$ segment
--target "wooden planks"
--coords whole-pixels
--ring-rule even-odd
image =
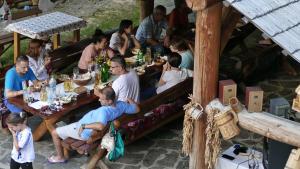
[[[16,58],[20,55],[20,34],[16,32],[13,33],[14,43],[14,64],[16,62]]]
[[[34,15],[38,16],[37,15],[43,12],[36,6],[33,6],[32,9],[26,10],[20,10],[13,12],[12,13],[12,20],[14,20],[30,16]]]
[[[253,113],[249,113],[246,109],[239,113],[238,112],[239,124],[241,127],[250,131],[267,137],[278,141],[298,147],[300,147],[300,124],[296,122],[279,117],[278,117],[266,112]]]

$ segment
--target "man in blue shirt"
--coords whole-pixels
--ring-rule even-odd
[[[52,131],[52,136],[54,144],[56,149],[57,155],[49,157],[48,160],[51,163],[61,163],[66,161],[63,153],[61,143],[61,139],[65,139],[69,137],[74,138],[80,140],[88,140],[91,136],[93,130],[103,130],[108,123],[114,120],[119,117],[124,113],[129,114],[134,114],[139,112],[139,108],[137,104],[132,100],[128,98],[128,102],[116,101],[116,95],[114,91],[111,87],[106,87],[103,89],[95,89],[95,95],[99,97],[99,100],[102,106],[97,109],[93,110],[89,112],[85,115],[77,122],[61,127],[59,127]]]
[[[139,26],[136,33],[136,39],[139,41],[143,48],[149,46],[153,52],[163,52],[163,45],[167,47],[169,46],[169,37],[167,34],[167,30],[169,34],[168,25],[166,19],[166,9],[163,5],[159,5],[157,6],[156,6],[152,14],[144,19]]]
[[[7,99],[18,96],[23,94],[23,90],[22,83],[25,82],[27,83],[29,81],[33,82],[34,84],[38,82],[34,74],[30,68],[29,67],[29,62],[27,56],[22,55],[18,57],[17,57],[15,66],[8,70],[5,76],[5,90],[4,94],[5,98],[6,98],[4,102],[7,107],[10,111],[12,113],[18,113],[22,111],[22,109],[10,103]]]

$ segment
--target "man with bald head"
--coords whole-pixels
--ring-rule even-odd
[[[100,89],[96,88],[95,90],[95,94],[99,99],[100,104],[101,102],[101,107],[98,108],[89,112],[85,115],[77,122],[61,127],[59,127],[52,131],[51,136],[52,134],[53,141],[56,149],[57,155],[49,157],[48,160],[51,163],[61,163],[66,161],[65,157],[64,157],[61,143],[61,139],[65,139],[69,137],[74,138],[80,140],[88,140],[91,136],[93,130],[103,130],[108,123],[114,120],[119,117],[124,113],[129,114],[133,114],[139,112],[139,107],[134,101],[129,98],[128,97],[127,102],[120,101],[116,101],[116,95],[114,91],[111,87],[105,87],[104,89]]]

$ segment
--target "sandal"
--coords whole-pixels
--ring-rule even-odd
[[[50,164],[61,163],[65,163],[68,161],[66,159],[58,160],[55,159],[55,156],[51,156],[47,159]]]

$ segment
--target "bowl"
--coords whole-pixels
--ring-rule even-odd
[[[84,86],[88,84],[91,79],[91,78],[87,79],[73,79],[73,82],[79,86]]]
[[[91,79],[92,78],[90,73],[88,71],[88,73],[77,75],[77,77],[73,77],[73,82],[78,85],[80,86],[84,86],[88,84]]]

